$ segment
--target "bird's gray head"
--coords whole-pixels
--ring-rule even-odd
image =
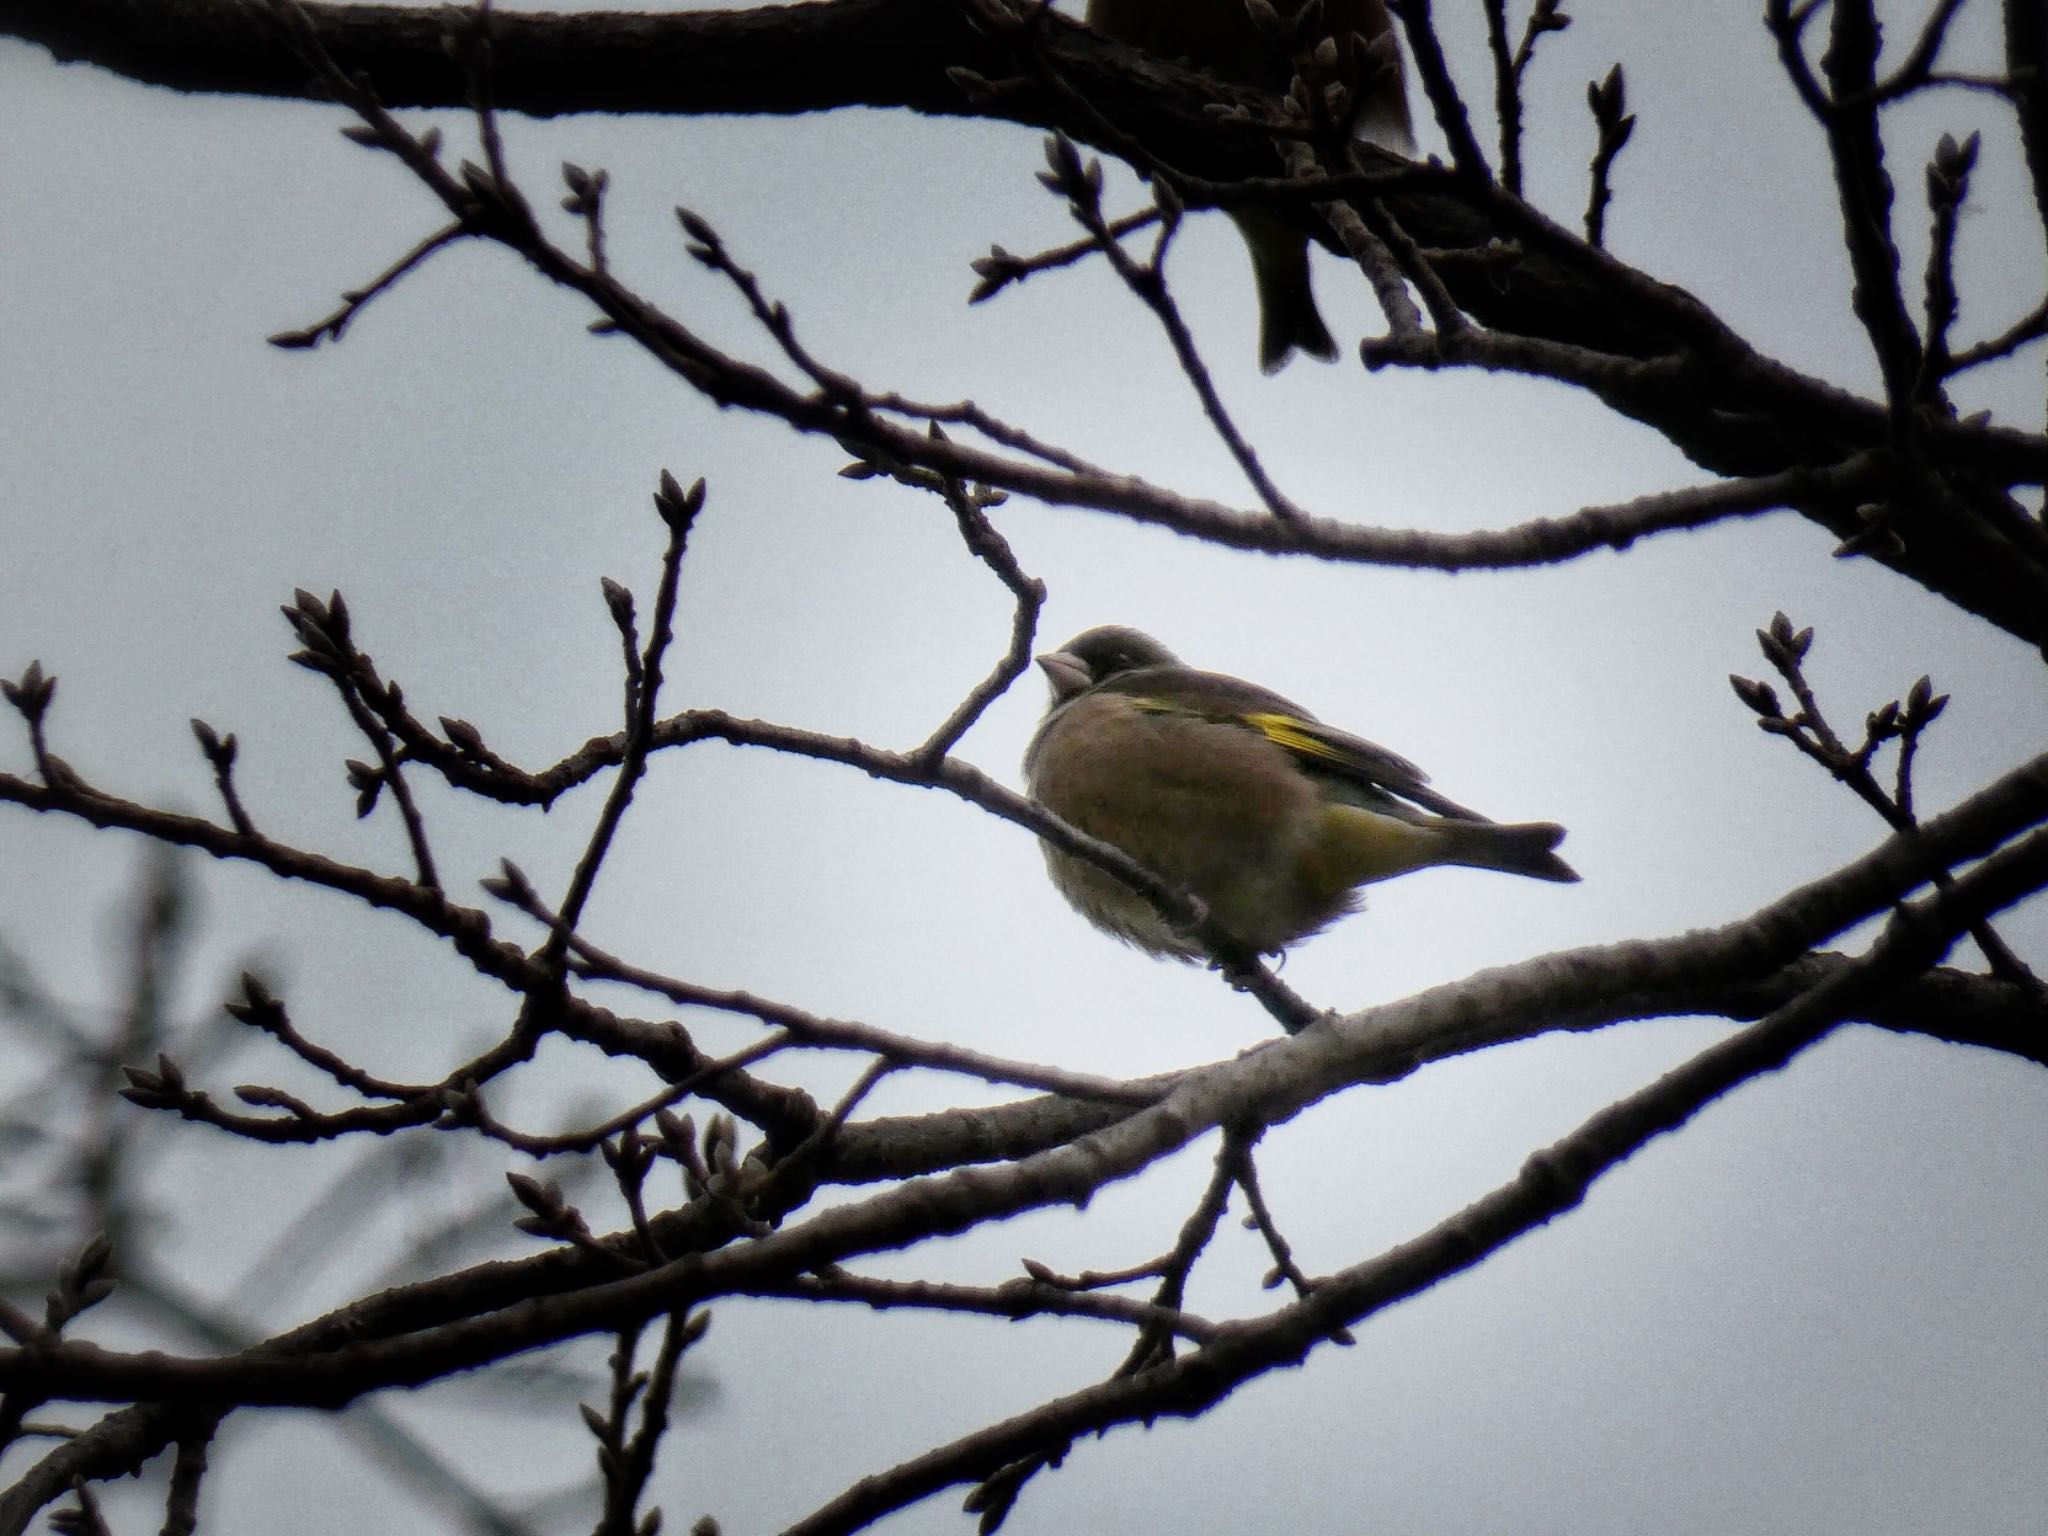
[[[1110,625],[1093,628],[1071,639],[1055,651],[1042,654],[1035,659],[1048,678],[1055,703],[1063,701],[1118,674],[1145,667],[1177,664],[1178,658],[1161,643],[1138,630],[1124,626]]]

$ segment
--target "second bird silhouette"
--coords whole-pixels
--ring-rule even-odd
[[[1243,0],[1089,0],[1086,22],[1104,35],[1163,57],[1180,59],[1225,81],[1285,93],[1292,68],[1278,44],[1255,27]],[[1251,257],[1260,305],[1260,365],[1269,374],[1279,369],[1296,350],[1325,361],[1335,361],[1339,351],[1316,306],[1310,280],[1308,237],[1299,227],[1261,209],[1232,212]],[[1355,93],[1356,137],[1407,156],[1415,146],[1397,49],[1391,49],[1391,22],[1382,0],[1321,0],[1320,36],[1336,39],[1349,68],[1339,74]],[[1379,70],[1347,46],[1354,33],[1370,44],[1387,37],[1392,66]],[[1284,23],[1292,23],[1312,0],[1269,0]]]

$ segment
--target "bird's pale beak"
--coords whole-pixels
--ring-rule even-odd
[[[1055,701],[1070,698],[1090,687],[1093,680],[1090,670],[1081,659],[1066,651],[1054,651],[1038,655],[1035,660],[1047,677]]]

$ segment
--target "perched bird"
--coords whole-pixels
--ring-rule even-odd
[[[1225,81],[1285,93],[1293,68],[1281,49],[1253,24],[1244,0],[1089,0],[1086,23],[1101,34],[1163,57],[1180,59]],[[1262,209],[1233,211],[1253,264],[1261,315],[1260,362],[1265,373],[1276,372],[1296,349],[1327,362],[1337,358],[1337,347],[1317,309],[1310,281],[1307,237],[1300,227]],[[1360,139],[1412,157],[1414,144],[1399,55],[1383,0],[1322,0],[1318,31],[1303,41],[1311,48],[1324,37],[1338,43],[1338,79],[1350,88],[1356,105],[1355,134]],[[1292,23],[1312,0],[1271,0],[1282,22]],[[1352,47],[1354,36],[1371,45],[1386,39],[1376,50]]]
[[[1432,865],[1463,865],[1570,883],[1580,877],[1552,851],[1565,830],[1553,823],[1497,824],[1433,792],[1419,768],[1387,750],[1327,726],[1276,693],[1237,678],[1188,668],[1160,643],[1135,629],[1110,626],[1091,629],[1037,660],[1051,683],[1051,706],[1028,746],[1024,771],[1033,798],[1071,825],[1118,847],[1156,874],[1198,896],[1216,922],[1252,952],[1273,953],[1315,933],[1360,905],[1359,886]],[[1098,866],[1044,844],[1051,879],[1071,905],[1097,927],[1151,954],[1205,960],[1207,953],[1163,917],[1149,900]]]

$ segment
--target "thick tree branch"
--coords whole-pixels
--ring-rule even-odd
[[[1101,40],[1053,13],[1012,28],[975,29],[950,0],[825,0],[822,4],[658,15],[500,16],[492,20],[492,105],[541,117],[566,112],[797,112],[861,105],[1005,118],[1094,143],[1104,121],[1193,184],[1269,176],[1276,167],[1267,137],[1248,125],[1221,132],[1212,105],[1256,106],[1259,98]],[[1721,328],[1695,298],[1633,272],[1480,178],[1443,174],[1429,187],[1386,195],[1401,228],[1423,249],[1451,252],[1521,247],[1516,261],[1438,266],[1446,290],[1473,319],[1506,336],[1561,343],[1620,360],[1660,357],[1682,361],[1682,383],[1604,369],[1570,379],[1667,437],[1715,474],[1760,478],[1841,462],[1892,440],[1887,406],[1851,398],[1771,362]],[[308,69],[254,11],[225,0],[0,0],[0,30],[177,89],[317,97]],[[2003,533],[1956,529],[1942,507],[1919,508],[1906,481],[1893,517],[1904,546],[1875,556],[2022,638],[2039,643],[2048,606],[2048,561]],[[444,46],[448,14],[396,8],[312,6],[315,33],[341,67],[368,80],[385,105],[462,106],[472,87]],[[1922,445],[1943,472],[1979,476],[1993,488],[2048,481],[2048,439],[1971,424],[1933,422]],[[770,378],[736,364],[704,372],[705,358],[655,351],[718,402],[774,410]],[[1843,541],[1858,531],[1860,499],[1811,495],[1796,506]],[[1057,488],[1044,470],[989,482],[1034,495]],[[974,464],[937,455],[906,460],[974,478]],[[1892,359],[1909,351],[1891,324],[1881,327]],[[1270,531],[1237,547],[1284,547],[1285,538]],[[1105,506],[1102,494],[1052,498]],[[1873,267],[1864,291],[1886,290]],[[812,419],[808,431],[845,425]]]

